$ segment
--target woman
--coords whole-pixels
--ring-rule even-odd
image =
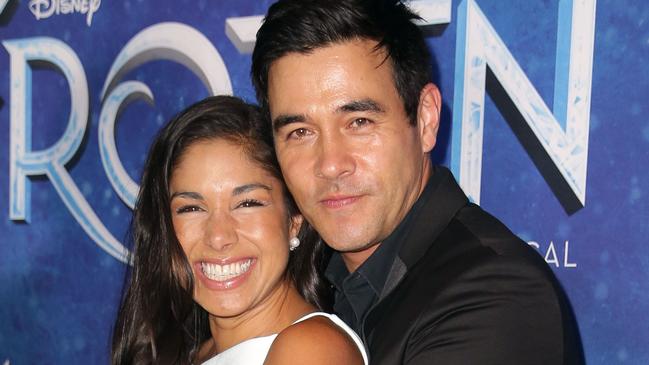
[[[233,97],[220,96],[208,98],[188,108],[162,129],[152,146],[146,163],[132,225],[134,240],[133,265],[114,331],[112,364],[285,364],[298,363],[321,364],[367,364],[366,354],[358,337],[337,317],[316,311],[324,308],[328,291],[317,271],[325,259],[323,243],[299,214],[284,184],[259,110]]]

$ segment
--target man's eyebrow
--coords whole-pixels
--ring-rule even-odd
[[[385,113],[385,108],[383,108],[381,104],[371,99],[363,99],[359,100],[355,100],[347,103],[337,108],[337,113],[358,112],[370,112],[379,114],[380,113]]]
[[[304,115],[278,115],[272,122],[273,130],[276,132],[285,126],[292,123],[304,122],[306,119]]]
[[[177,197],[181,197],[189,199],[198,200],[204,200],[203,196],[200,194],[196,192],[190,192],[183,191],[179,192],[175,192],[171,195],[170,200],[172,200]]]
[[[385,113],[385,108],[379,103],[371,99],[362,99],[360,100],[354,100],[346,103],[337,108],[336,112],[340,113],[359,112],[369,112],[379,114]],[[305,122],[306,118],[304,115],[278,115],[272,122],[273,130],[276,132],[288,124],[295,123]]]
[[[251,184],[247,184],[236,187],[233,191],[232,194],[234,196],[240,195],[253,190],[260,189],[271,191],[273,189],[269,186],[261,183],[249,183]]]

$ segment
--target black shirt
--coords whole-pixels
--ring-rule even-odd
[[[401,244],[401,239],[409,228],[417,212],[426,200],[425,196],[430,194],[433,179],[431,175],[421,195],[406,216],[393,232],[384,240],[373,254],[353,273],[349,273],[343,261],[341,254],[337,252],[334,253],[325,271],[325,276],[333,285],[335,294],[334,299],[334,312],[353,329],[358,333],[361,333],[361,325],[365,316],[371,307],[377,302],[382,291],[393,263],[398,254]]]

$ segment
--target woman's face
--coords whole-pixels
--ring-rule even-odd
[[[217,139],[193,143],[182,154],[171,176],[170,184],[172,221],[178,239],[191,265],[195,279],[194,299],[213,316],[220,317],[236,316],[261,306],[278,293],[286,283],[284,274],[289,256],[289,239],[297,233],[302,217],[289,218],[280,181],[248,158],[242,148],[228,141]]]

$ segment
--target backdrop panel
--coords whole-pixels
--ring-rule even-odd
[[[210,94],[230,93],[255,101],[249,77],[250,55],[255,30],[271,1],[242,0],[124,1],[72,0],[0,0],[0,279],[0,363],[21,364],[108,363],[110,335],[123,282],[131,210],[146,152],[159,127],[182,108]],[[649,159],[649,72],[649,8],[643,2],[630,0],[511,0],[422,0],[411,3],[426,16],[423,28],[437,60],[431,66],[444,97],[442,129],[433,159],[451,168],[467,193],[538,250],[559,277],[570,297],[577,316],[589,364],[649,364],[649,330],[645,318],[649,308],[649,254],[643,241],[649,234],[649,172],[643,167]]]

